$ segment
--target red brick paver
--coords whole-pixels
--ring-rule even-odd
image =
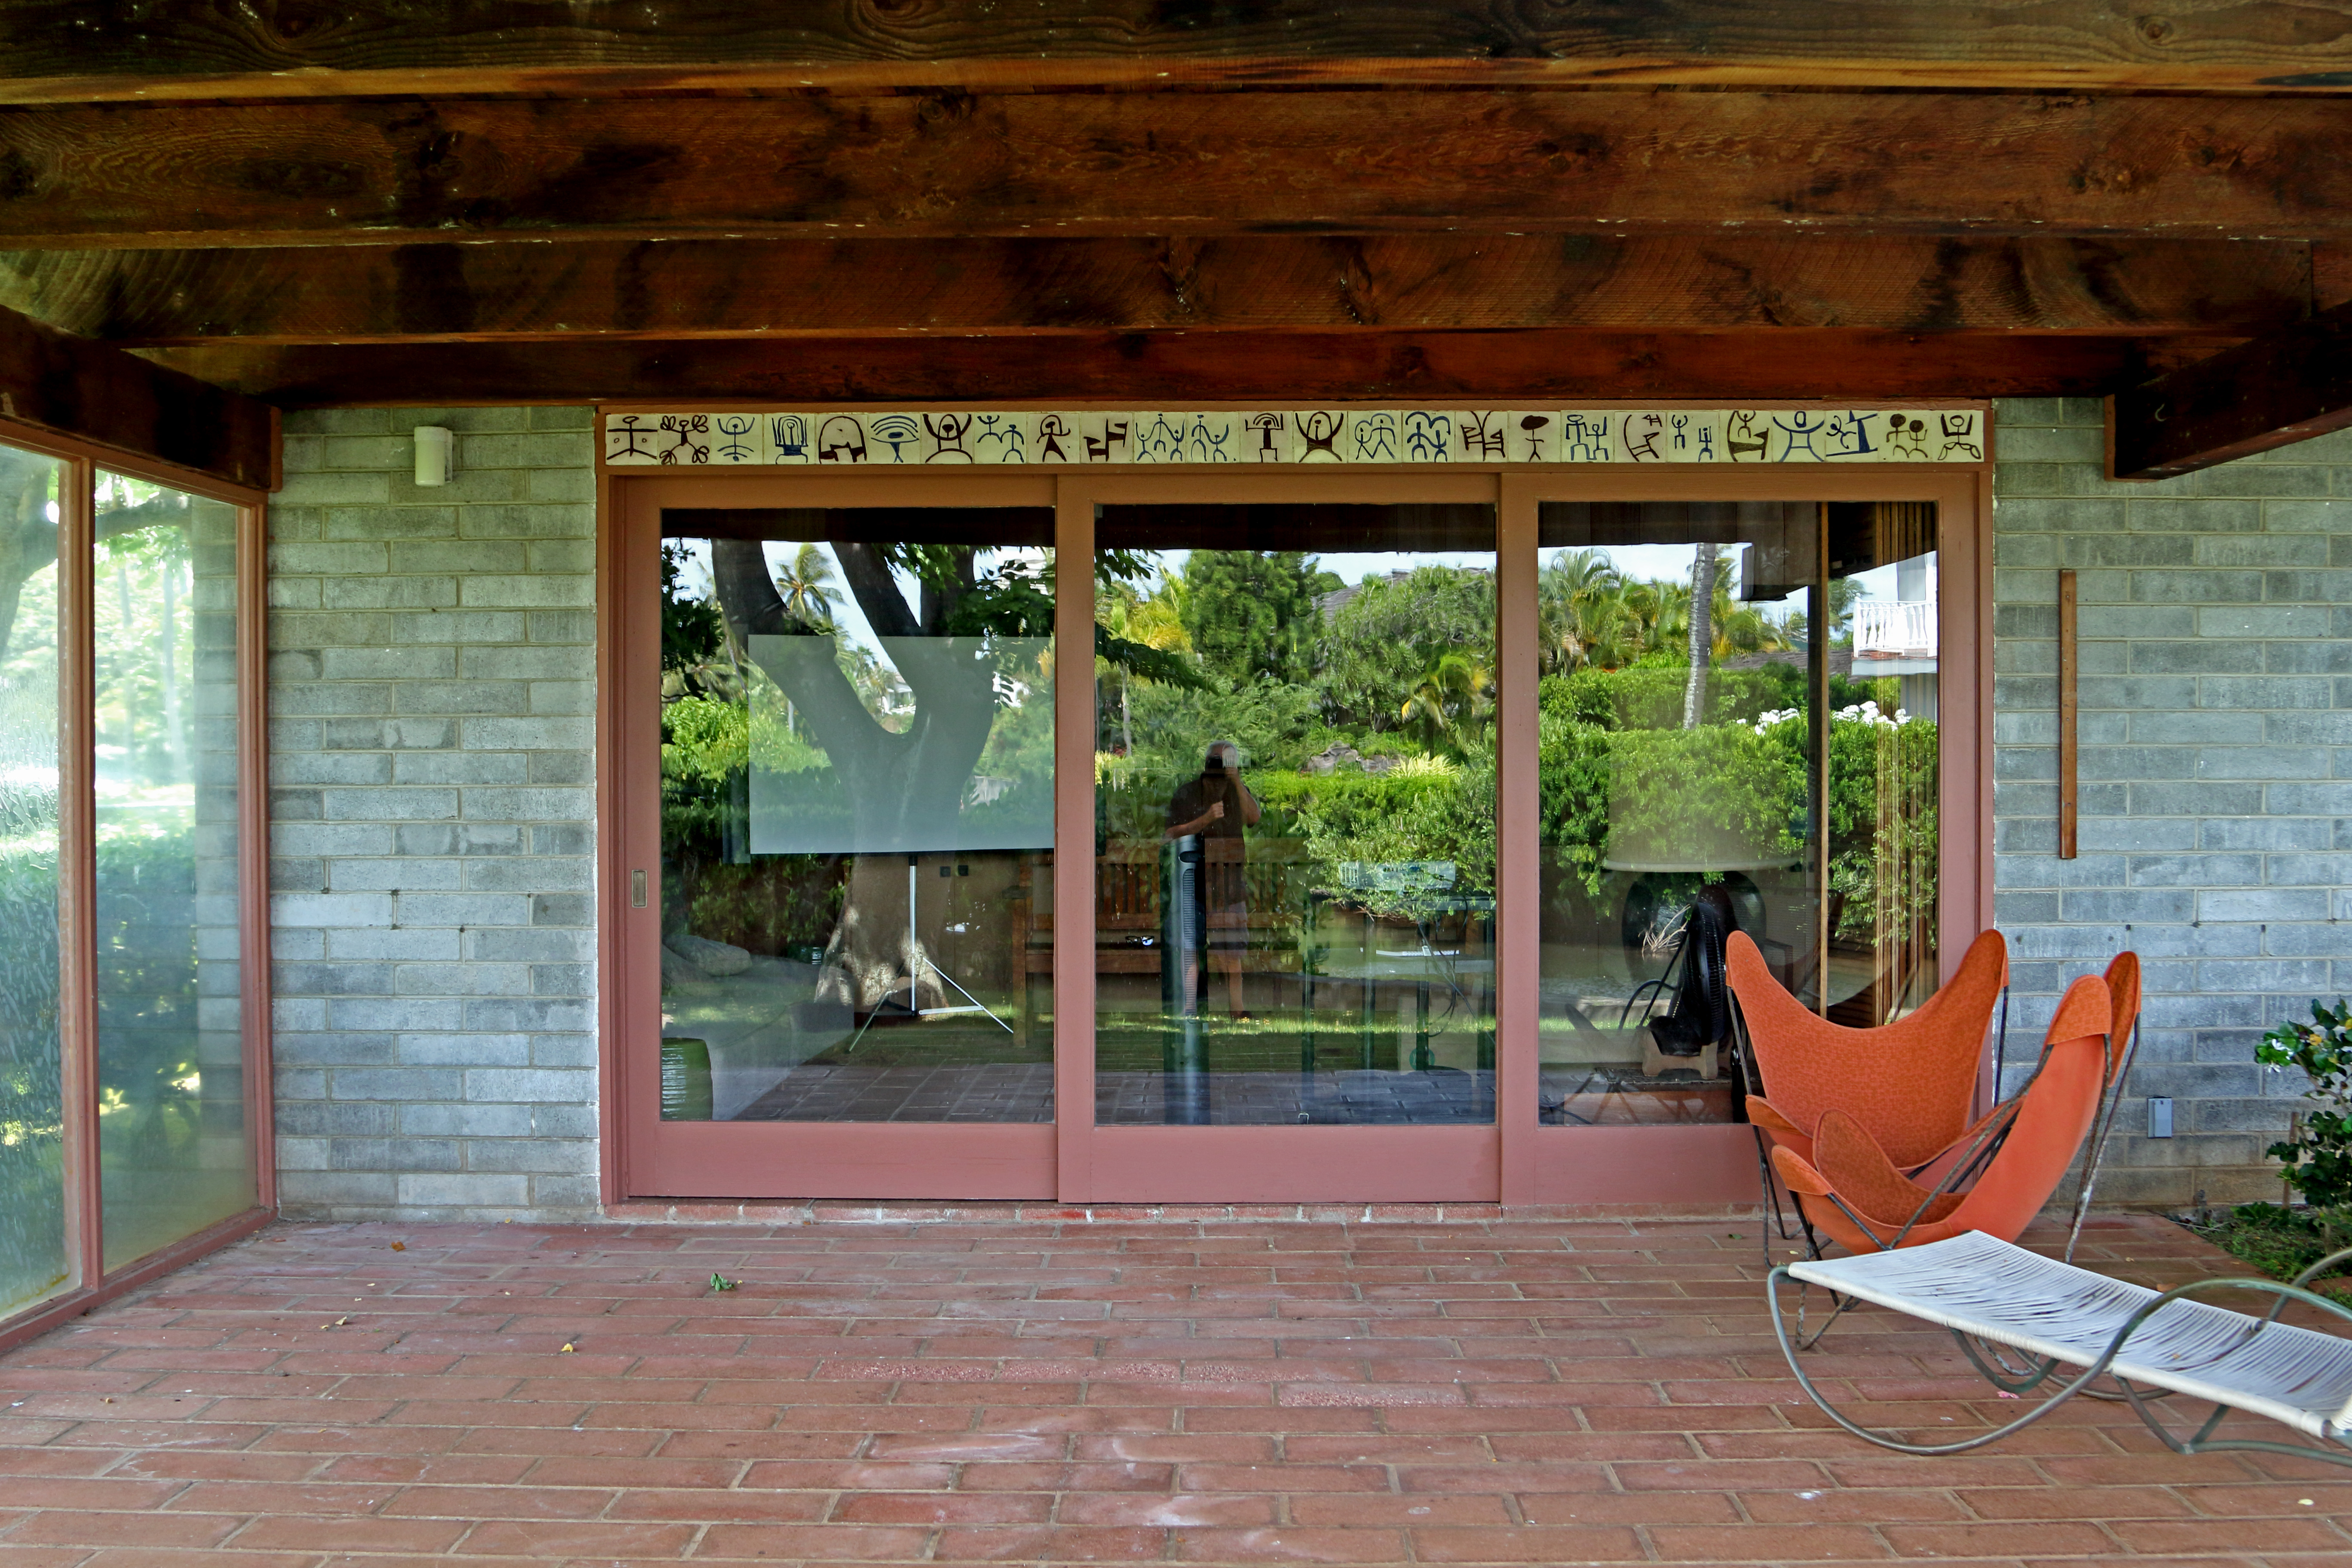
[[[1787,1376],[1765,1317],[1754,1220],[1523,1217],[1489,1212],[1390,1218],[819,1213],[790,1226],[279,1226],[0,1360],[0,1568],[243,1568],[644,1562],[1434,1563],[1953,1562],[2009,1568],[2110,1559],[2267,1568],[2352,1562],[2352,1472],[2258,1455],[2170,1456],[2116,1407],[2081,1402],[1990,1452],[1926,1461],[1885,1454],[1830,1427]],[[1833,1331],[1816,1375],[1875,1422],[1952,1435],[2016,1413],[1969,1375],[1947,1336],[1866,1310]],[[2098,1221],[2083,1260],[2151,1284],[2238,1269],[2160,1219]]]

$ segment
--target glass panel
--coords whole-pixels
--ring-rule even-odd
[[[1051,906],[1054,769],[1051,509],[667,511],[663,547],[662,820],[662,1115],[665,1120],[1033,1122],[1052,1121]]]
[[[0,447],[0,1317],[53,1293],[69,1282],[64,1206],[60,1067],[58,937],[58,574],[56,566],[59,487],[64,463]]]
[[[1494,519],[1489,506],[1106,507],[1097,531],[1097,1118],[1104,1124],[1423,1124],[1493,1121],[1495,784]]]
[[[96,486],[94,574],[97,992],[100,1147],[105,1264],[110,1270],[252,1206],[257,1194],[244,1107],[238,928],[235,630],[236,509],[165,488],[100,472]]]
[[[1727,1121],[1743,1118],[1745,1092],[1722,1049],[1729,1017],[1709,1004],[1705,955],[1738,930],[1755,939],[1779,980],[1817,1011],[1853,1027],[1890,1022],[1935,989],[1937,779],[1935,512],[1931,504],[1770,503],[1547,504],[1540,512],[1541,1010],[1541,1120],[1559,1124]],[[1829,836],[1816,833],[1827,784]]]

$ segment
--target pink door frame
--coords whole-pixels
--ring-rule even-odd
[[[1533,905],[1537,807],[1536,610],[1538,506],[1548,500],[1929,500],[1939,505],[1943,866],[1939,912],[1946,934],[1974,933],[1991,916],[1990,636],[1990,468],[1759,467],[1348,468],[1246,472],[1173,467],[953,476],[783,468],[601,475],[599,747],[600,926],[604,1191],[607,1203],[654,1198],[1054,1199],[1067,1203],[1453,1202],[1712,1208],[1753,1200],[1753,1136],[1745,1125],[1548,1128],[1537,1121],[1538,951]],[[1065,854],[1055,859],[1055,909],[1088,917],[1054,921],[1056,1121],[1054,1124],[667,1123],[658,1119],[659,956],[657,805],[659,576],[650,568],[664,506],[1053,505],[1058,560],[1092,561],[1096,507],[1108,502],[1485,502],[1496,505],[1500,689],[1496,1123],[1489,1128],[1096,1127],[1094,1120],[1094,857]],[[1092,683],[1056,681],[1055,841],[1085,846],[1094,836]],[[1092,595],[1065,592],[1055,606],[1058,647],[1092,646]],[[646,908],[629,897],[636,870],[650,880]],[[1966,943],[1941,943],[1948,969]]]

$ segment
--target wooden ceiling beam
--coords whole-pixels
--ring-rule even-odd
[[[2107,411],[2110,476],[2120,480],[2165,479],[2352,426],[2352,305],[2347,303],[2302,322],[2179,368],[2109,398]]]
[[[276,408],[108,345],[71,337],[9,310],[0,310],[0,417],[204,474],[230,484],[263,489],[277,489],[278,431]]]
[[[574,340],[555,342],[266,346],[231,342],[142,352],[145,356],[285,405],[741,399],[773,402],[1200,401],[1334,399],[1892,398],[2096,394],[2226,345],[2231,339],[2159,339],[1965,332],[1907,335],[1872,331],[1786,329],[1766,333],[1657,333],[1514,331],[1486,332],[1147,333],[1008,338],[902,335],[858,339]]]
[[[1587,329],[1655,331],[1817,328],[2243,335],[2301,319],[2312,307],[2312,247],[2300,242],[1703,236],[1399,236],[1062,240],[1058,239],[605,242],[146,251],[34,251],[0,254],[0,304],[84,335],[136,346],[579,337],[866,336],[901,331],[1008,334],[1160,331]]]
[[[2343,156],[2344,110],[2329,99],[1512,90],[971,95],[178,104],[0,110],[0,248],[259,246],[463,238],[915,237],[1482,230],[1622,235],[1649,229],[2314,238],[2352,236],[2352,160]]]
[[[1045,86],[1157,86],[1175,82],[1618,82],[2126,89],[2341,89],[2352,77],[2352,15],[2327,3],[2168,5],[2161,15],[2063,0],[1909,0],[1874,5],[1721,0],[1601,0],[1571,6],[1510,0],[1259,0],[1248,5],[1171,5],[1163,0],[1028,0],[983,7],[877,5],[851,0],[747,7],[736,0],[636,0],[629,5],[583,6],[571,0],[337,0],[331,5],[250,4],[241,0],[6,0],[0,100],[303,96],[323,93],[550,93],[660,89],[889,90],[918,86],[998,91]]]

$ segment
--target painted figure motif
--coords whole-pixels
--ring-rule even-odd
[[[771,443],[776,460],[781,463],[800,463],[807,460],[809,441],[807,419],[797,414],[772,415],[769,419]]]
[[[1879,449],[1872,441],[1868,416],[1857,411],[1830,414],[1826,426],[1827,438],[1832,445],[1824,456],[1831,459],[1851,458],[1866,460],[1875,457]]]
[[[1263,462],[1278,462],[1286,460],[1287,454],[1280,438],[1288,426],[1286,415],[1276,412],[1250,413],[1244,420],[1244,427],[1254,438],[1246,448],[1252,460]]]
[[[1750,411],[1733,411],[1728,417],[1726,432],[1726,448],[1728,458],[1734,462],[1765,460],[1769,441],[1769,430],[1759,425],[1760,415]]]
[[[971,440],[975,459],[983,463],[1018,464],[1026,462],[1026,441],[1020,419],[1015,416],[1004,414],[982,414],[975,416]]]
[[[644,416],[633,413],[609,417],[605,427],[606,460],[608,464],[657,460],[657,447],[648,444],[657,437],[655,429],[641,423]]]
[[[1458,415],[1462,459],[1466,461],[1504,460],[1507,457],[1504,431],[1497,416],[1494,413],[1469,411]]]
[[[1608,461],[1610,454],[1610,432],[1612,421],[1607,415],[1571,412],[1562,416],[1562,461],[1594,463]]]
[[[677,415],[661,416],[660,429],[674,434],[674,442],[660,451],[659,461],[666,466],[699,466],[708,464],[710,456],[708,441],[696,441],[695,437],[708,437],[710,420],[707,415]]]
[[[1357,415],[1350,428],[1349,446],[1349,461],[1370,463],[1396,461],[1398,453],[1398,435],[1397,416],[1391,411],[1364,412]]]
[[[826,418],[818,430],[816,458],[819,463],[861,464],[866,462],[868,450],[866,432],[857,421],[849,416],[838,415]]]
[[[1530,413],[1520,416],[1516,422],[1520,460],[1533,462],[1548,460],[1552,455],[1549,449],[1550,430],[1553,423],[1552,416],[1545,414]]]
[[[1197,463],[1231,463],[1240,460],[1233,444],[1235,422],[1232,414],[1193,415],[1184,436],[1183,460]]]
[[[923,459],[928,464],[972,464],[976,459],[964,444],[972,427],[974,416],[969,414],[943,414],[936,416],[927,413],[921,416],[922,428],[932,443],[932,449]]]
[[[1953,461],[1962,458],[1980,462],[1983,455],[1981,443],[1977,440],[1977,416],[1974,412],[1944,413],[1938,417],[1943,442],[1940,458],[1944,461]]]
[[[716,452],[720,462],[728,464],[755,464],[761,456],[757,442],[759,422],[755,415],[732,413],[714,416],[712,425],[716,437]]]
[[[1313,410],[1299,413],[1297,425],[1300,446],[1296,460],[1305,463],[1337,463],[1342,460],[1336,445],[1345,426],[1345,416],[1333,411]]]
[[[1623,424],[1624,457],[1634,462],[1668,461],[1666,451],[1661,449],[1659,443],[1666,435],[1666,418],[1657,412],[1627,414]],[[1678,428],[1675,434],[1675,445],[1680,446],[1682,433]]]
[[[1441,462],[1450,460],[1453,449],[1451,416],[1441,412],[1414,410],[1405,413],[1402,437],[1406,454],[1411,460],[1418,462]]]
[[[1129,460],[1129,447],[1131,420],[1105,418],[1101,423],[1099,434],[1086,434],[1083,438],[1087,461],[1097,463]]]
[[[1075,440],[1076,436],[1065,416],[1059,413],[1047,413],[1040,416],[1036,429],[1038,461],[1071,462],[1076,460],[1070,449],[1063,443]]]
[[[891,463],[908,462],[908,449],[914,447],[924,432],[922,425],[912,416],[901,412],[878,416],[868,422],[867,432],[869,438],[889,447]]]
[[[1898,411],[1889,416],[1885,449],[1904,459],[1927,460],[1929,457],[1927,446],[1926,424],[1923,420]]]
[[[1164,463],[1182,462],[1185,434],[1182,415],[1154,414],[1136,437],[1136,457],[1139,461]]]
[[[1826,422],[1810,410],[1795,410],[1786,418],[1776,416],[1771,421],[1773,426],[1784,433],[1784,442],[1778,460],[1783,462],[1804,460],[1817,462],[1824,460],[1823,455],[1814,446],[1815,439],[1825,433]],[[1797,456],[1801,448],[1804,455],[1802,460]]]

